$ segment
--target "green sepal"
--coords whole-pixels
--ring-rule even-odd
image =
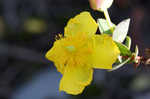
[[[132,56],[132,60],[131,60],[127,63],[138,63],[138,59],[137,61],[138,57],[137,59],[139,52],[139,50],[137,45],[136,45],[135,49],[135,53],[134,51],[131,56]]]
[[[131,38],[128,36],[126,36],[126,39],[125,44],[128,48],[130,51],[131,45]]]
[[[122,43],[116,42],[115,42],[118,47],[120,51],[120,55],[123,56],[131,56],[132,54],[130,50],[124,45]]]

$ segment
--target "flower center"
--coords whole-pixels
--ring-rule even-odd
[[[71,46],[67,46],[66,49],[71,52],[75,51],[76,50],[74,46],[72,44]]]

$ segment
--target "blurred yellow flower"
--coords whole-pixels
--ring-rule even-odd
[[[89,0],[90,4],[92,9],[95,10],[103,11],[109,8],[112,4],[114,0]]]
[[[64,91],[70,94],[76,95],[82,93],[83,89],[88,85],[91,83],[93,74],[93,68],[106,69],[111,69],[113,64],[116,60],[120,52],[118,48],[113,41],[111,37],[105,34],[101,35],[96,35],[95,33],[97,29],[97,24],[90,14],[89,12],[83,12],[71,19],[69,21],[65,29],[64,37],[60,35],[60,39],[56,40],[52,48],[47,52],[46,57],[48,59],[54,62],[55,65],[57,69],[63,76],[60,82],[59,91]]]

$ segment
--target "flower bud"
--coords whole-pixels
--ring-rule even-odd
[[[113,1],[114,0],[89,0],[91,8],[94,10],[103,11],[107,9],[112,5]]]

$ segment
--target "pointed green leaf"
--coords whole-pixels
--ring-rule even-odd
[[[131,52],[126,46],[121,43],[117,42],[115,42],[118,47],[120,51],[121,56],[131,56],[132,53]]]
[[[110,28],[110,27],[105,19],[100,18],[100,19],[97,20],[97,21],[99,28],[100,31],[102,35],[104,33],[108,34],[112,34],[112,32]],[[112,29],[113,31],[115,27],[115,26],[113,23],[114,28],[113,26]]]
[[[113,40],[117,42],[121,42],[122,43],[125,39],[128,32],[129,25],[130,21],[130,19],[125,19],[127,20],[124,20],[117,25],[113,33]]]
[[[131,45],[131,38],[128,36],[126,36],[126,40],[125,44],[128,48],[130,51]]]

